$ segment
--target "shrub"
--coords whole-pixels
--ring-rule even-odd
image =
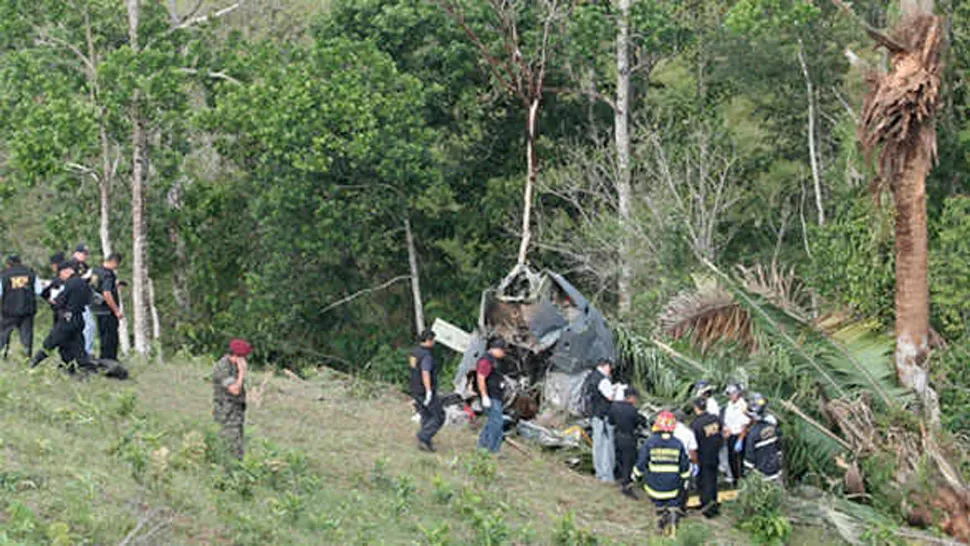
[[[570,511],[557,521],[552,537],[554,546],[595,546],[600,543],[593,534],[588,530],[579,528],[576,523],[574,513]]]
[[[756,474],[745,478],[736,506],[732,508],[735,513],[737,527],[747,533],[752,539],[754,543],[773,546],[786,544],[792,529],[791,523],[781,510],[786,496],[781,487],[775,483],[762,480],[760,476]]]

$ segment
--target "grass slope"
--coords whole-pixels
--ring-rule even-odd
[[[47,366],[31,372],[21,363],[4,363],[0,371],[0,544],[587,544],[659,542],[651,534],[654,519],[649,504],[624,500],[612,489],[571,471],[553,458],[536,453],[532,458],[507,449],[504,460],[478,456],[472,431],[447,427],[438,438],[438,455],[417,452],[405,399],[387,388],[327,372],[305,381],[256,373],[250,383],[247,460],[240,464],[224,458],[210,421],[210,387],[207,379],[212,361],[182,358],[173,364],[134,367],[132,382],[117,383],[99,377],[81,383]],[[692,523],[681,532],[680,543],[745,543],[724,521]]]

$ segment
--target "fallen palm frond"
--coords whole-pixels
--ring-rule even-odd
[[[709,278],[696,278],[697,289],[684,291],[669,302],[660,317],[660,326],[663,332],[674,339],[678,339],[690,336],[693,343],[705,352],[716,343],[727,340],[736,341],[753,351],[757,345],[752,333],[750,315],[740,306],[733,296],[714,280]]]
[[[810,295],[803,282],[794,274],[794,266],[786,270],[780,269],[775,261],[769,268],[759,264],[749,267],[738,265],[742,284],[747,291],[759,296],[787,313],[804,322],[808,322],[811,316],[810,307]]]

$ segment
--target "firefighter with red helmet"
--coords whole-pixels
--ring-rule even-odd
[[[665,527],[666,520],[662,515],[669,510],[677,510],[680,496],[686,480],[690,477],[690,461],[682,442],[673,436],[677,421],[673,413],[664,410],[657,417],[653,427],[653,433],[641,448],[634,472],[635,476],[643,478],[645,492],[661,513],[661,528]]]

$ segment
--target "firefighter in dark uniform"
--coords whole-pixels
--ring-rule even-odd
[[[723,432],[719,417],[708,412],[708,401],[703,397],[694,400],[694,411],[696,416],[692,423],[691,427],[696,439],[698,447],[697,453],[699,470],[697,481],[700,491],[701,510],[704,515],[709,518],[719,515],[718,494],[718,476],[719,454],[723,444]]]
[[[7,258],[7,268],[0,273],[0,318],[0,345],[5,359],[8,355],[10,339],[13,330],[17,330],[21,344],[24,348],[29,359],[32,355],[33,339],[33,324],[36,311],[36,297],[41,291],[40,283],[34,271],[24,266],[18,256],[12,255]]]
[[[621,493],[633,499],[637,498],[633,486],[633,471],[637,457],[637,441],[638,431],[647,425],[646,419],[637,409],[638,393],[635,388],[627,387],[623,394],[623,399],[612,402],[608,414],[608,419],[614,428],[614,440],[616,459],[619,469],[619,476]]]
[[[653,427],[653,434],[641,448],[634,475],[643,476],[645,490],[657,509],[659,518],[659,528],[663,532],[670,523],[671,512],[679,510],[680,496],[686,480],[690,477],[690,460],[682,443],[672,435],[678,421],[670,411],[663,411],[658,416]]]
[[[432,349],[435,343],[435,333],[430,330],[425,330],[419,337],[419,345],[412,350],[409,357],[409,364],[411,371],[411,390],[415,405],[421,417],[421,425],[417,436],[418,448],[430,452],[435,452],[432,441],[434,437],[444,424],[445,416],[441,401],[436,392],[438,372]]]
[[[120,308],[120,302],[118,288],[118,282],[116,272],[121,260],[121,256],[115,253],[108,256],[102,266],[94,269],[89,283],[94,291],[95,301],[91,308],[97,321],[100,344],[100,359],[117,361],[119,341],[119,323],[124,316]]]
[[[780,482],[782,467],[781,430],[775,416],[765,413],[768,403],[767,397],[755,392],[751,397],[749,412],[754,422],[750,427],[745,440],[744,465],[747,469],[758,471],[766,481]]]
[[[86,281],[75,275],[72,263],[66,262],[59,265],[59,286],[52,291],[54,305],[58,320],[44,342],[43,347],[32,359],[30,367],[35,367],[49,356],[48,352],[58,348],[63,361],[71,372],[75,369],[72,365],[76,362],[83,370],[91,370],[90,357],[84,349],[83,331],[84,327],[83,313],[90,303],[91,291]]]

